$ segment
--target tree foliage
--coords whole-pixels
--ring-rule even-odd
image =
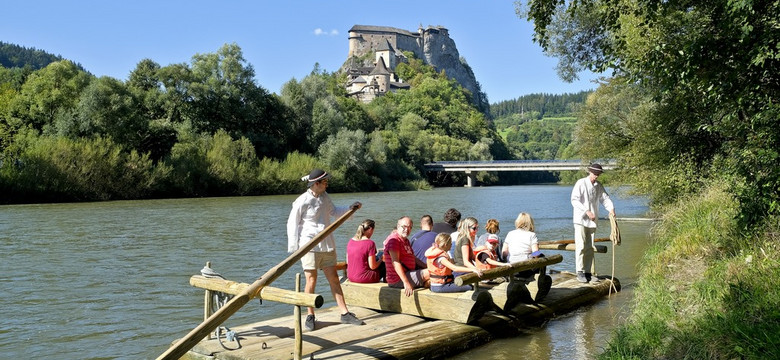
[[[671,201],[714,176],[727,178],[744,209],[741,224],[746,227],[770,214],[780,214],[780,171],[776,165],[780,159],[780,124],[778,120],[780,93],[780,49],[777,44],[780,37],[780,1],[610,1],[590,0],[566,2],[561,0],[536,0],[530,2],[523,15],[534,22],[536,40],[548,54],[558,57],[565,71],[575,72],[579,69],[612,70],[614,79],[612,85],[628,89],[636,87],[640,97],[632,100],[614,91],[603,91],[594,102],[622,101],[627,105],[619,111],[625,116],[593,116],[602,112],[592,106],[590,121],[610,122],[608,129],[621,135],[605,137],[600,126],[590,126],[591,131],[580,131],[578,138],[583,147],[600,141],[615,140],[615,155],[635,168],[633,176],[648,189],[664,184],[667,189],[655,192],[661,202]],[[680,178],[668,183],[663,180],[670,172]],[[592,41],[584,41],[571,33],[586,34]],[[621,138],[641,145],[622,146]],[[614,106],[605,111],[614,113]]]

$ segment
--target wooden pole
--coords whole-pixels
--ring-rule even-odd
[[[320,308],[324,303],[324,298],[318,294],[311,294],[299,292],[267,286],[262,289],[259,295],[260,299],[287,304]],[[190,285],[212,291],[220,292],[231,295],[238,295],[251,285],[250,284],[237,282],[220,278],[208,278],[201,275],[193,275],[190,279]],[[208,313],[204,318],[205,321],[212,313]]]
[[[207,289],[205,290],[204,301],[204,318],[203,316],[204,322],[211,315],[211,311],[213,303],[213,295],[212,290]],[[211,263],[210,261],[206,263],[206,267],[210,268]],[[212,334],[213,333],[209,332],[208,339],[212,339]]]
[[[562,240],[544,241],[540,241],[537,243],[541,246],[542,245],[565,244],[574,244],[576,240],[567,239],[569,240]],[[602,242],[611,241],[610,238],[606,237],[608,238],[598,238],[594,239],[594,242]]]
[[[465,274],[455,278],[455,283],[459,286],[475,283],[484,280],[494,279],[499,277],[508,276],[521,271],[538,268],[557,263],[562,262],[562,255],[558,254],[527,260],[511,264],[510,266],[504,266],[482,271],[483,275],[480,277],[474,273]]]
[[[274,281],[312,249],[356,212],[358,208],[352,208],[333,223],[318,234],[307,244],[296,251],[274,267],[270,269],[240,294],[236,296],[225,305],[159,356],[156,360],[176,360],[182,357],[195,345],[252,299],[258,296],[262,289]]]
[[[563,250],[572,251],[576,250],[575,244],[540,244],[539,247],[540,250]],[[603,245],[594,245],[594,251],[597,253],[607,253],[607,246]]]
[[[297,304],[294,308],[294,327],[295,337],[294,356],[293,360],[302,360],[302,338],[301,315],[301,306]],[[295,291],[300,293],[301,285],[301,274],[296,272],[295,281]]]

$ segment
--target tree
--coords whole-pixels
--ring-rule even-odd
[[[780,31],[776,21],[780,16],[780,4],[776,1],[636,1],[622,0],[612,1],[590,0],[567,2],[560,0],[532,0],[524,16],[534,22],[535,39],[548,54],[559,57],[561,67],[570,73],[584,68],[596,71],[611,70],[627,84],[639,85],[649,101],[634,109],[627,109],[627,115],[640,110],[642,121],[632,123],[637,126],[652,126],[653,131],[621,130],[627,133],[654,137],[658,142],[650,152],[634,148],[625,157],[640,165],[641,177],[648,185],[661,180],[674,166],[690,180],[676,185],[680,193],[713,174],[732,176],[734,184],[745,184],[732,189],[741,201],[743,226],[760,221],[768,214],[780,214],[780,170],[775,164],[780,161],[780,123],[777,116],[780,111],[780,52],[777,47]],[[651,139],[640,139],[644,144],[651,144]]]
[[[57,133],[73,138],[97,136],[109,136],[118,144],[123,145],[130,149],[138,149],[142,139],[147,132],[148,124],[138,113],[138,103],[122,82],[110,77],[102,77],[91,82],[82,93],[72,117],[61,117],[56,120]]]
[[[53,125],[57,116],[66,116],[75,109],[78,100],[81,93],[87,86],[92,79],[90,75],[82,71],[73,63],[67,60],[50,63],[47,67],[30,75],[22,87],[19,94],[12,101],[10,105],[9,123],[16,129],[26,125],[40,131],[54,132]]]

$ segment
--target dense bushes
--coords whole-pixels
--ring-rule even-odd
[[[609,359],[639,358],[698,359],[774,359],[780,357],[780,291],[780,223],[775,219],[767,221],[766,226],[756,223],[757,235],[745,238],[739,230],[737,215],[741,209],[733,195],[729,194],[723,184],[708,187],[700,194],[688,196],[668,208],[662,221],[653,229],[654,243],[645,256],[632,316],[611,341],[602,358]]]

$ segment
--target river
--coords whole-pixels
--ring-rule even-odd
[[[212,268],[230,280],[251,283],[286,256],[285,222],[295,195],[276,196],[178,199],[0,206],[0,248],[3,269],[0,282],[4,313],[0,329],[0,357],[12,359],[155,359],[175,340],[185,335],[202,321],[203,291],[189,286],[189,276],[197,274],[207,261],[212,261]],[[512,229],[515,216],[523,210],[533,215],[540,241],[573,238],[568,186],[552,185],[463,188],[438,188],[431,191],[331,194],[336,205],[346,205],[358,199],[365,205],[335,233],[342,261],[346,242],[362,219],[371,218],[377,222],[374,239],[379,246],[401,215],[410,215],[417,229],[420,215],[429,214],[438,222],[450,206],[479,219],[481,230],[487,218],[499,219],[503,235]],[[511,359],[521,354],[528,359],[590,359],[602,351],[613,330],[628,314],[637,267],[646,246],[650,223],[646,221],[621,221],[623,244],[616,248],[615,276],[621,280],[623,292],[553,320],[518,337],[498,340],[457,357],[464,359]],[[229,327],[292,313],[291,306],[253,300],[224,323]],[[644,198],[624,196],[621,191],[609,187],[620,218],[645,218],[648,207]],[[274,283],[276,287],[293,289],[294,273],[300,270],[298,264]],[[596,255],[597,273],[611,273],[611,253]],[[334,305],[324,277],[320,277],[317,290],[326,298],[325,308]],[[573,252],[561,252],[565,260],[552,269],[573,271]],[[609,236],[609,222],[601,219],[597,237]]]

